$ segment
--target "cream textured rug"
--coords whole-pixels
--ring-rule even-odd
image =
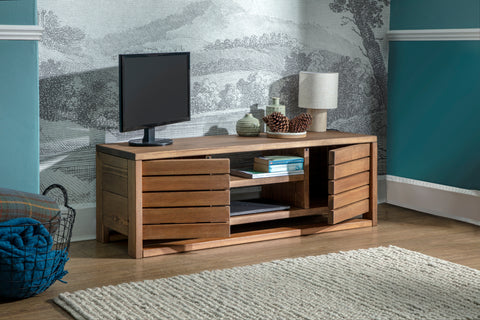
[[[390,246],[269,262],[256,265],[177,276],[169,278],[102,287],[61,294],[54,301],[77,319],[480,319],[480,271],[404,249]]]

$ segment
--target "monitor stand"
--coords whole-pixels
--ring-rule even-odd
[[[155,129],[156,128],[153,127],[149,128],[145,128],[144,131],[144,135],[143,139],[134,139],[129,141],[129,145],[134,146],[164,146],[169,145],[173,143],[173,139],[155,139]]]

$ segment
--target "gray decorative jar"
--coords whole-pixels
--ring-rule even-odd
[[[258,136],[260,132],[260,121],[254,117],[251,113],[247,113],[244,117],[237,121],[236,126],[236,130],[238,135],[241,136]]]
[[[274,112],[279,112],[286,116],[286,110],[285,105],[281,105],[280,102],[280,98],[276,97],[273,97],[273,104],[266,107],[266,116]]]

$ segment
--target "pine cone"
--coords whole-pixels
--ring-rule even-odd
[[[279,112],[274,112],[269,115],[265,117],[263,117],[263,120],[269,128],[271,132],[288,132],[289,124],[289,120],[286,116]]]
[[[302,113],[291,120],[290,119],[289,132],[305,132],[312,123],[312,117],[310,114],[306,113]]]

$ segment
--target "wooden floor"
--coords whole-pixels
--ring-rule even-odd
[[[423,253],[474,268],[480,269],[480,227],[389,205],[383,203],[379,208],[379,223],[377,227],[352,230],[233,246],[136,260],[128,257],[125,242],[102,244],[92,241],[72,242],[70,253],[71,260],[67,264],[68,274],[65,278],[68,284],[57,282],[45,292],[35,297],[15,302],[0,303],[0,319],[71,319],[66,313],[52,302],[52,298],[65,291],[73,291],[93,287],[107,285],[193,273],[209,269],[219,269],[264,262],[279,259],[322,254],[354,249],[393,245]]]

